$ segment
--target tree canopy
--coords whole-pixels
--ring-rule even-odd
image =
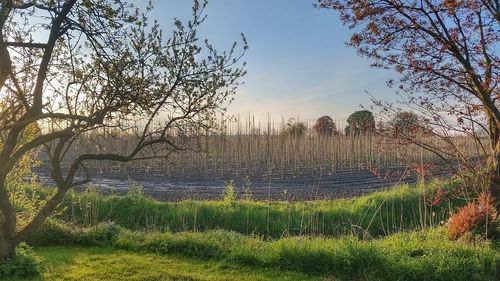
[[[336,126],[333,120],[330,116],[325,115],[317,119],[313,128],[313,129],[318,135],[323,136],[329,136],[334,135],[338,133],[337,130]]]
[[[405,136],[414,135],[419,131],[421,127],[418,115],[413,112],[405,111],[398,112],[390,121],[389,124],[391,130],[393,134],[397,136],[401,135]]]
[[[345,135],[357,135],[370,132],[375,129],[375,122],[374,117],[372,112],[367,110],[362,110],[360,111],[356,111],[349,116],[347,120],[348,124],[345,129]]]
[[[354,32],[348,44],[357,49],[360,55],[372,58],[374,67],[395,69],[399,74],[399,78],[389,80],[387,85],[394,87],[403,100],[404,108],[381,101],[374,102],[382,108],[384,113],[395,115],[409,107],[416,111],[429,128],[428,132],[433,138],[417,139],[407,134],[408,140],[435,153],[444,159],[452,157],[465,169],[479,179],[485,179],[481,184],[487,195],[495,198],[495,203],[499,210],[500,186],[500,74],[500,2],[496,0],[453,0],[441,1],[434,0],[412,1],[388,0],[317,0],[318,7],[339,11],[341,20]],[[478,148],[488,159],[487,177],[480,175],[480,169],[454,140],[455,135],[465,135],[475,140]],[[477,133],[480,128],[488,132],[488,144],[484,147]]]
[[[176,19],[174,31],[167,38],[156,21],[149,19],[150,5],[143,11],[124,0],[112,0],[22,1],[4,0],[0,8],[0,137],[2,144],[0,151],[0,260],[9,256],[16,245],[27,238],[59,204],[68,190],[90,180],[76,181],[75,174],[90,160],[129,161],[151,157],[167,157],[173,151],[186,149],[187,141],[193,132],[213,126],[215,115],[225,110],[245,72],[241,58],[247,48],[244,36],[240,45],[234,44],[228,51],[221,51],[198,37],[197,29],[205,19],[205,3],[194,2],[191,19],[186,24]],[[23,156],[42,147],[50,160],[52,177],[58,189],[37,212],[33,212],[25,226],[17,223],[16,210],[6,185],[6,179]],[[131,151],[89,151],[74,155],[67,153],[83,134],[105,134],[111,130],[125,132],[135,140]],[[33,126],[39,128],[35,135],[27,140],[25,136]]]
[[[297,137],[302,137],[306,134],[307,128],[306,124],[303,122],[297,121],[296,122],[294,118],[290,118],[286,125],[283,132],[284,134],[289,136],[299,138]]]

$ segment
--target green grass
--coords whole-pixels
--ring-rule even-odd
[[[181,257],[132,252],[107,247],[99,248],[88,248],[75,246],[67,247],[56,246],[39,248],[35,251],[44,261],[45,270],[38,276],[23,278],[9,278],[1,280],[111,280],[206,280],[299,280],[325,280],[321,278],[297,273],[285,272],[267,269],[261,269],[215,261],[203,261]]]
[[[86,280],[83,278],[112,279],[130,271],[134,278],[144,275],[147,281],[162,278],[166,280],[234,280],[282,280],[275,276],[296,280],[334,277],[343,280],[458,280],[500,280],[500,247],[485,241],[472,245],[462,244],[448,239],[441,221],[446,221],[451,211],[464,204],[463,200],[451,197],[437,205],[430,206],[424,202],[438,189],[455,190],[459,183],[449,181],[413,186],[402,186],[356,198],[325,201],[292,202],[258,202],[246,200],[159,202],[134,192],[126,196],[104,196],[92,191],[81,194],[69,194],[55,219],[49,219],[30,241],[47,261],[48,268],[40,278],[71,279]],[[90,249],[75,247],[75,245],[104,247]],[[67,248],[51,247],[65,244]],[[66,271],[57,268],[70,268]],[[50,248],[39,248],[46,245]]]
[[[292,237],[269,241],[225,231],[219,231],[203,233],[146,233],[126,231],[120,233],[114,242],[115,246],[132,250],[151,251],[166,254],[174,253],[194,257],[209,259],[222,259],[233,263],[295,271],[303,273],[337,277],[341,279],[374,280],[496,280],[500,277],[500,253],[487,243],[476,246],[466,245],[448,240],[442,228],[421,232],[399,233],[382,239],[370,240],[360,240],[354,237],[330,238]]]
[[[275,270],[291,271],[318,276],[333,276],[342,280],[458,280],[500,280],[500,252],[498,247],[486,242],[480,242],[476,245],[466,245],[448,239],[444,228],[430,228],[424,231],[402,232],[381,238],[364,240],[353,236],[336,238],[299,236],[268,240],[261,237],[240,234],[236,232],[221,230],[202,232],[180,232],[176,233],[153,231],[144,232],[127,230],[112,224],[106,224],[84,229],[72,228],[60,223],[51,223],[49,227],[45,226],[37,238],[51,237],[51,239],[33,241],[35,245],[60,243],[109,246],[135,252],[160,254],[168,256],[175,255],[206,261],[222,261],[228,264],[250,266]]]
[[[412,186],[403,185],[357,198],[322,201],[294,202],[258,202],[246,200],[227,201],[200,201],[160,202],[135,193],[127,196],[104,196],[92,191],[82,194],[72,194],[66,197],[59,218],[81,225],[91,225],[98,222],[111,221],[129,229],[142,230],[167,230],[172,232],[191,231],[204,231],[218,229],[230,230],[245,234],[252,234],[275,238],[298,235],[321,236],[338,236],[345,235],[368,236],[385,236],[400,231],[416,230],[431,226],[436,226],[447,219],[451,210],[463,205],[465,201],[452,198],[436,206],[430,206],[424,203],[438,188],[453,189],[459,184],[452,181],[429,183]]]

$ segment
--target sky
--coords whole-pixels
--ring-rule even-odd
[[[199,32],[201,38],[206,38],[218,49],[229,49],[234,41],[239,41],[243,32],[248,40],[249,49],[243,59],[247,62],[247,74],[243,78],[244,85],[238,88],[234,101],[229,108],[229,114],[254,115],[256,119],[267,120],[268,113],[275,120],[292,117],[302,120],[309,120],[324,115],[331,116],[340,122],[348,117],[350,113],[361,109],[361,105],[370,107],[370,97],[366,91],[378,99],[390,100],[394,98],[394,91],[386,87],[386,81],[396,73],[370,68],[371,60],[357,55],[355,50],[345,45],[351,34],[348,28],[342,25],[336,12],[329,10],[321,10],[313,7],[314,0],[210,0],[206,10],[207,18]],[[192,0],[152,0],[154,8],[151,16],[158,20],[166,35],[173,29],[173,19],[190,20]]]

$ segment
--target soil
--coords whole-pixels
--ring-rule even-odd
[[[250,194],[253,200],[306,200],[340,198],[344,198],[362,195],[388,187],[397,183],[407,183],[412,184],[418,181],[418,175],[406,167],[393,167],[375,171],[366,169],[346,169],[342,170],[311,168],[293,172],[272,172],[270,175],[267,169],[246,173],[222,172],[216,171],[206,172],[180,171],[176,173],[164,173],[159,169],[155,170],[139,168],[113,169],[104,162],[100,167],[97,166],[90,170],[89,175],[92,180],[92,185],[97,187],[103,194],[126,194],[132,186],[140,187],[147,196],[163,201],[176,201],[188,199],[198,200],[221,199],[228,183],[232,181],[235,187],[236,195],[240,197]],[[49,167],[41,167],[35,170],[40,182],[45,185],[52,185],[53,181],[49,178]],[[429,173],[433,176],[446,176],[446,172],[435,170]],[[78,191],[85,190],[88,186],[77,187]]]

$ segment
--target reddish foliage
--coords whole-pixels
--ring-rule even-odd
[[[396,144],[415,144],[443,157],[454,156],[457,161],[471,174],[476,174],[473,157],[464,157],[465,147],[455,143],[455,136],[467,136],[475,140],[489,158],[488,174],[500,176],[500,165],[498,159],[500,152],[500,115],[499,102],[500,60],[498,45],[500,41],[500,12],[497,1],[487,0],[472,0],[410,1],[388,0],[381,1],[369,0],[317,0],[318,7],[338,11],[342,22],[354,32],[350,44],[362,55],[374,60],[372,66],[384,69],[394,69],[398,73],[398,80],[390,79],[387,85],[399,87],[396,93],[402,97],[401,104],[381,101],[373,99],[374,104],[381,109],[381,115],[388,117],[395,113],[402,113],[390,123],[392,134],[387,130],[379,130],[396,139]],[[490,185],[490,192],[498,198],[493,205],[499,205],[500,193],[497,185]],[[486,134],[490,137],[486,148],[481,140]],[[419,119],[411,115],[406,109],[417,111]],[[467,206],[468,210],[474,214],[475,206]],[[492,182],[500,184],[500,180],[492,179]]]
[[[336,127],[336,126],[333,120],[330,116],[323,116],[319,118],[318,118],[313,128],[315,132],[319,135],[326,136],[336,135],[338,133]]]
[[[450,193],[446,190],[442,189],[438,189],[435,193],[431,198],[426,199],[426,203],[430,206],[438,206],[444,200],[448,201],[448,197],[446,196]]]
[[[487,228],[493,230],[490,226],[492,225],[497,215],[495,208],[491,204],[493,201],[492,197],[482,193],[479,199],[479,203],[470,203],[464,207],[457,213],[453,215],[450,219],[448,227],[448,236],[452,239],[458,239],[468,234],[484,234]]]

